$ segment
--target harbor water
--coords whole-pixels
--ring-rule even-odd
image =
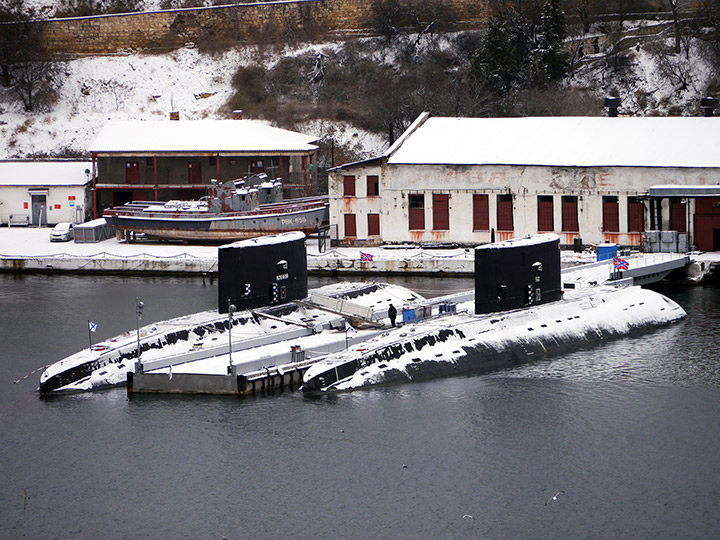
[[[369,539],[716,538],[720,500],[720,289],[704,287],[658,288],[681,304],[690,315],[679,324],[593,348],[493,373],[383,387],[313,399],[293,390],[259,397],[128,395],[124,389],[41,398],[35,392],[40,373],[14,383],[35,368],[51,363],[95,342],[135,328],[135,297],[145,302],[144,323],[217,306],[217,284],[198,278],[124,278],[120,277],[0,274],[0,417],[2,481],[0,485],[0,538],[87,539],[184,538],[197,539],[318,538]],[[471,279],[396,278],[398,282],[431,296],[472,287]],[[88,333],[88,320],[98,324],[97,333]],[[328,283],[314,279],[310,287]]]

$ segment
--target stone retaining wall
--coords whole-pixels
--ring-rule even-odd
[[[292,0],[283,1],[171,10],[164,11],[49,20],[37,23],[43,25],[44,40],[48,48],[60,54],[81,55],[115,54],[130,50],[137,50],[161,52],[183,46],[190,42],[203,46],[221,47],[233,44],[325,40],[365,32],[370,28],[373,15],[373,2],[369,0]],[[488,15],[488,0],[446,0],[457,16],[447,30],[481,27]]]

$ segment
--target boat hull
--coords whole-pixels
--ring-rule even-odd
[[[532,309],[524,309],[487,316],[457,316],[452,323],[428,322],[424,330],[420,324],[413,332],[400,329],[388,333],[376,345],[369,341],[364,350],[341,354],[312,366],[305,374],[302,389],[306,393],[328,393],[351,390],[382,384],[424,380],[432,378],[469,373],[480,374],[595,345],[637,332],[648,331],[683,318],[686,314],[680,306],[660,294],[632,287],[638,291],[616,291],[579,299],[572,303],[562,301]]]
[[[215,216],[208,216],[177,213],[168,214],[137,211],[131,212],[114,209],[105,212],[104,216],[109,226],[119,231],[125,231],[161,239],[176,240],[232,241],[292,231],[300,231],[306,234],[316,232],[326,219],[327,209],[326,204],[314,204],[297,210],[278,212],[267,211],[251,213],[219,214]]]

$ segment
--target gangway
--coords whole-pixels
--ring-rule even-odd
[[[602,284],[620,286],[644,285],[661,281],[673,270],[687,266],[690,262],[690,256],[685,254],[669,253],[654,253],[625,256],[619,258],[627,263],[628,269],[616,268],[615,259],[611,258],[593,263],[567,268],[562,271],[561,277],[564,288],[578,288]]]

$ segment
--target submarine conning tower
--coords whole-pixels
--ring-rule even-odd
[[[233,304],[238,310],[256,308],[283,303],[307,297],[307,262],[305,242],[305,236],[302,232],[296,231],[244,240],[221,246],[218,250],[218,313],[227,313],[229,304]]]
[[[542,234],[484,245],[475,248],[475,313],[480,314],[510,310],[557,301],[562,298],[559,238],[556,234]]]

